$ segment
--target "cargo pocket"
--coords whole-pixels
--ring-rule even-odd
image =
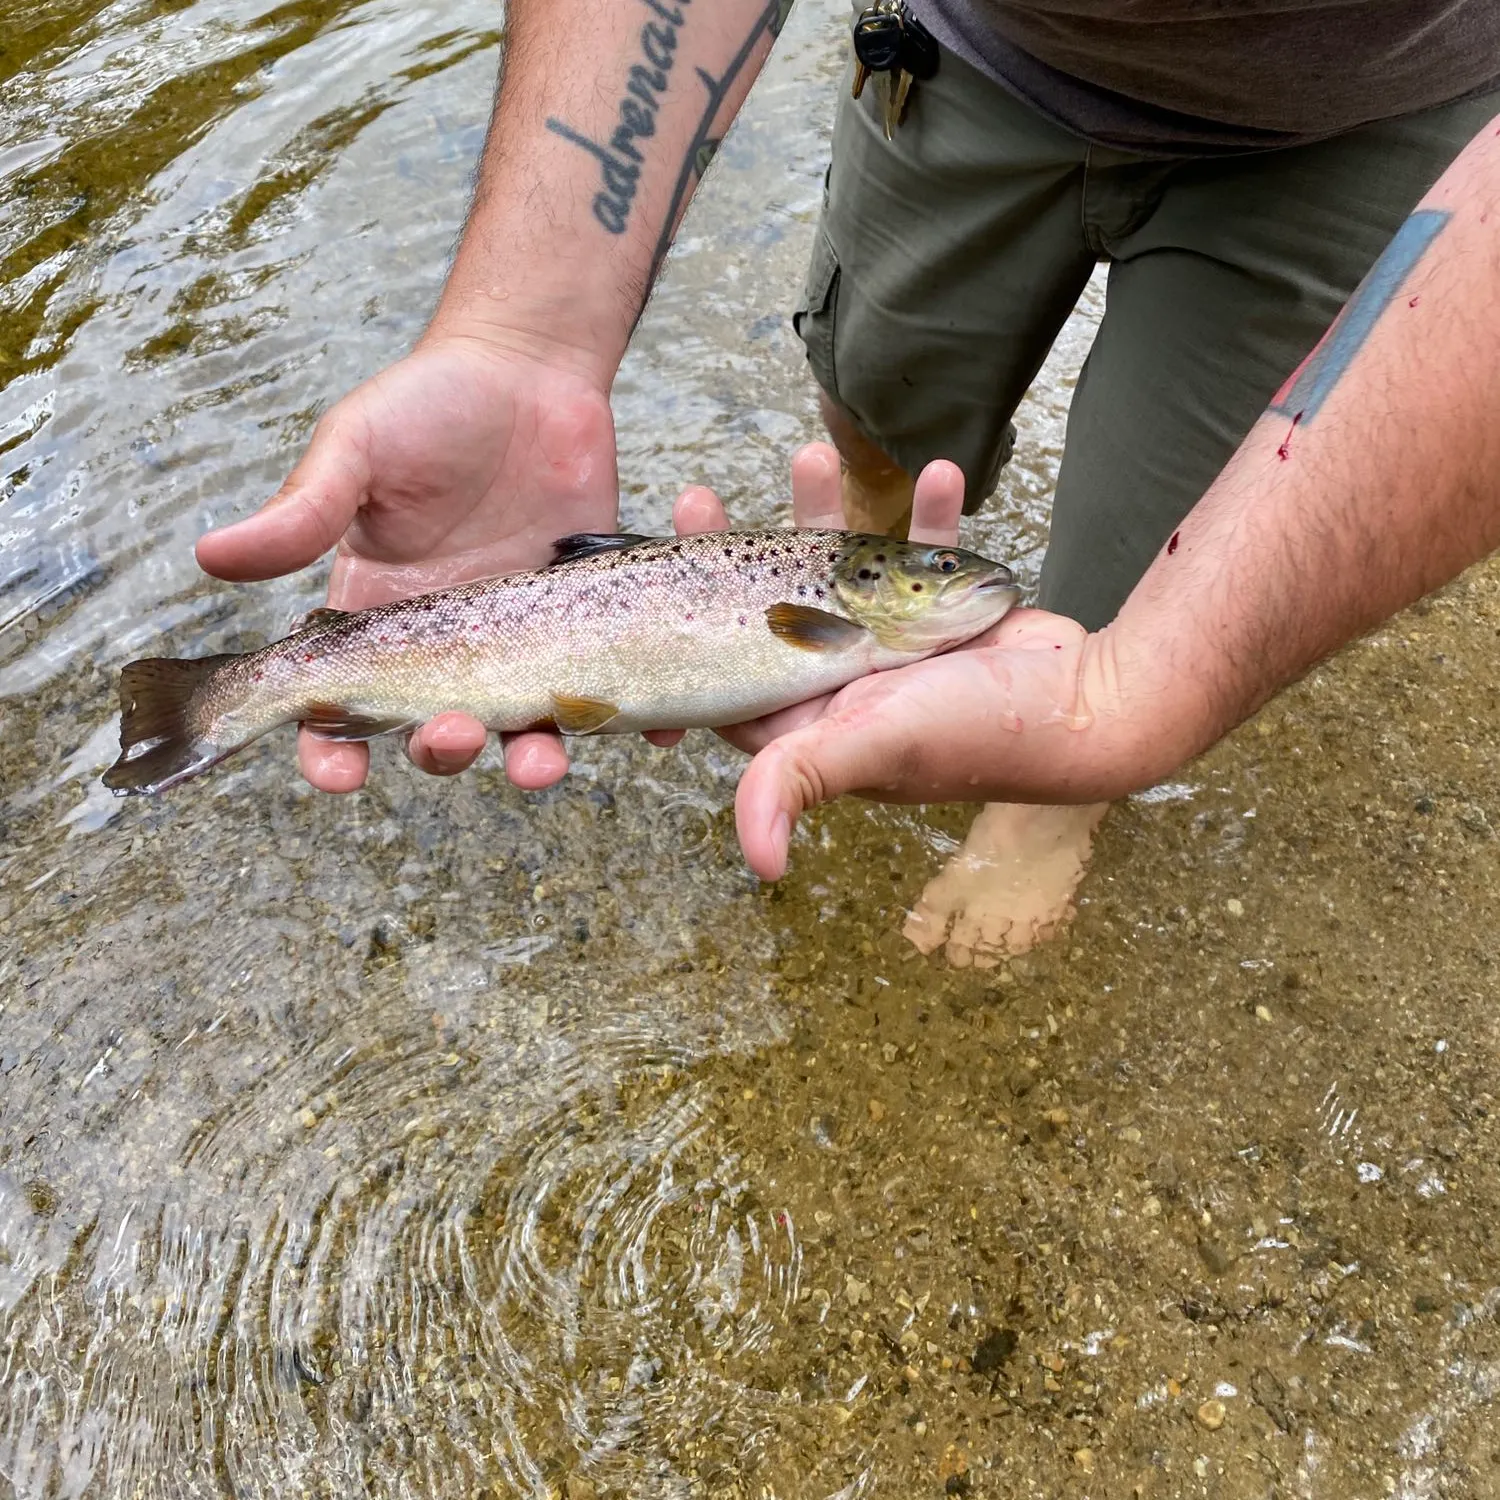
[[[840,272],[838,258],[826,233],[820,225],[814,240],[810,262],[802,296],[793,313],[793,328],[804,344],[809,364],[816,379],[827,395],[837,397],[834,350],[836,311]]]

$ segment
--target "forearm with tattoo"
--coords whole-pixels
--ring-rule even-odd
[[[593,360],[600,374],[612,374],[693,193],[787,18],[789,0],[512,0],[504,72],[470,218],[439,317],[450,323],[522,322],[536,335],[557,337]]]
[[[1157,558],[1111,628],[1112,648],[1150,735],[1183,730],[1182,757],[1202,749],[1308,668],[1500,546],[1500,163],[1497,119],[1458,157],[1398,233],[1324,339],[1286,384],[1219,478]]]
[[[671,8],[657,0],[644,0],[653,15],[640,29],[638,59],[631,63],[618,105],[615,125],[607,140],[593,140],[556,117],[548,117],[547,128],[598,159],[603,183],[591,206],[595,218],[608,234],[623,235],[636,200],[638,181],[650,147],[642,145],[656,136],[657,114],[673,80],[680,32],[687,23],[693,0],[681,0]],[[717,77],[701,65],[694,70],[705,96],[698,126],[683,150],[675,187],[664,216],[652,266],[658,269],[694,190],[701,179],[733,114],[724,105],[735,96],[741,75],[779,33],[790,7],[789,0],[771,0],[756,20],[739,49]]]

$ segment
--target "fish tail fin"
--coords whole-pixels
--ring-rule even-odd
[[[154,794],[200,773],[248,743],[248,738],[225,744],[215,738],[216,716],[206,710],[204,689],[214,682],[225,665],[242,659],[235,655],[219,655],[195,659],[153,658],[134,661],[123,667],[120,682],[120,756],[104,775],[103,782],[110,790],[126,794]]]

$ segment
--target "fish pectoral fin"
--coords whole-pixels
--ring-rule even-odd
[[[300,722],[306,728],[322,738],[332,741],[362,741],[415,727],[420,721],[415,719],[387,718],[361,714],[333,703],[315,702],[307,705]]]
[[[768,626],[776,636],[799,649],[822,652],[844,650],[854,645],[868,634],[865,628],[831,612],[803,605],[783,602],[768,607],[765,613]]]
[[[311,630],[323,629],[347,618],[350,612],[329,607],[320,607],[309,611],[294,628],[293,634],[299,634]]]
[[[554,543],[554,555],[548,566],[557,566],[606,553],[624,550],[654,539],[643,535],[623,533],[579,533],[560,537]]]
[[[583,696],[552,693],[553,719],[559,731],[565,734],[583,735],[597,732],[619,715],[620,711],[618,704]]]

